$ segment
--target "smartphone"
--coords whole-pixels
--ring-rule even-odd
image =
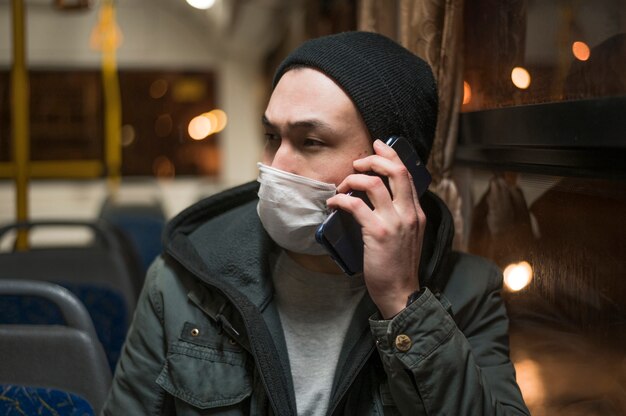
[[[360,224],[347,212],[340,210],[334,210],[316,230],[316,240],[325,247],[328,253],[347,275],[352,275],[363,271],[363,242]],[[431,176],[412,145],[405,138],[398,136],[390,136],[385,143],[394,149],[409,171],[413,179],[415,187],[419,197],[426,191],[431,181]],[[371,209],[372,205],[364,191],[352,191],[347,194],[363,199]],[[385,183],[389,189],[387,177],[381,177]]]

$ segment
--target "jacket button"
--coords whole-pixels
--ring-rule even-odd
[[[199,329],[195,328],[194,328],[190,331],[191,335],[191,336],[196,337],[198,336],[200,332],[199,333]]]
[[[411,340],[408,336],[404,334],[401,334],[396,337],[395,341],[395,345],[398,350],[402,352],[406,352],[410,349],[412,344]]]

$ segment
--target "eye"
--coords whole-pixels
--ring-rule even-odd
[[[265,139],[267,140],[268,144],[271,143],[276,143],[274,142],[280,141],[280,137],[276,134],[272,133],[265,133]]]
[[[325,143],[319,140],[310,138],[306,138],[303,142],[303,145],[306,147],[314,147],[323,146],[324,144]]]

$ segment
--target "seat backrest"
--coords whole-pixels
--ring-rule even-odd
[[[101,287],[91,287],[86,284],[74,284],[65,282],[60,284],[72,292],[83,302],[93,322],[98,339],[103,346],[112,372],[118,360],[128,327],[126,320],[128,315],[126,306],[122,298],[112,290]],[[65,324],[65,320],[57,306],[46,299],[38,296],[20,296],[12,295],[0,297],[0,324],[61,325]]]
[[[0,252],[0,277],[7,276],[12,276],[16,278],[39,279],[54,281],[63,281],[75,283],[86,283],[107,286],[120,292],[129,306],[129,311],[133,311],[138,293],[134,289],[132,272],[124,258],[123,248],[110,225],[104,221],[31,221],[26,222],[6,224],[0,228],[0,239],[4,238],[9,232],[22,229],[59,228],[66,228],[71,227],[88,229],[93,232],[95,243],[81,246],[57,246],[32,248],[26,251]]]
[[[0,253],[0,278],[12,277],[25,279],[53,281],[58,283],[106,288],[118,294],[123,300],[129,311],[133,311],[136,301],[134,289],[122,260],[117,254],[112,254],[106,249],[98,247],[52,247],[47,249],[39,248],[26,251],[6,252]]]
[[[133,246],[141,262],[142,278],[152,261],[162,252],[161,236],[166,222],[164,210],[160,200],[124,201],[107,198],[103,203],[99,217],[111,224],[122,232],[128,239]]]
[[[110,386],[111,374],[102,346],[98,340],[88,312],[77,297],[62,287],[48,282],[0,279],[0,296],[39,296],[57,305],[67,325],[0,325],[0,384],[8,388],[18,386],[33,388],[56,389],[77,395],[86,399],[97,413],[102,407]]]
[[[73,293],[54,283],[30,280],[0,279],[0,299],[6,299],[6,297],[33,297],[40,298],[52,304],[59,311],[65,325],[79,330],[84,332],[88,335],[97,338],[94,326],[90,316],[83,304]]]
[[[95,325],[99,338],[105,349],[112,370],[116,365],[136,301],[136,292],[131,273],[123,256],[121,247],[114,234],[113,230],[103,222],[91,223],[79,222],[39,221],[22,225],[13,224],[0,228],[0,238],[11,229],[59,226],[73,226],[84,227],[94,231],[96,243],[84,246],[36,248],[26,251],[0,252],[0,279],[8,278],[50,281],[61,285],[73,292],[87,308]],[[0,316],[0,322],[9,323],[53,323],[57,321],[42,321],[42,316],[35,317],[39,320],[26,320],[27,314],[18,315],[19,320],[9,320],[13,315],[5,313],[5,317]],[[42,303],[21,298],[19,302]]]

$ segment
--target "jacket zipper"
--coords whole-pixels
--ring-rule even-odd
[[[352,376],[349,378],[348,382],[344,383],[343,382],[344,386],[341,391],[336,400],[332,403],[332,407],[329,407],[330,411],[326,415],[334,415],[334,413],[348,391],[350,386],[352,386],[354,380],[361,371],[365,365],[369,360],[375,348],[373,344],[367,352],[359,362],[357,366],[353,368]]]
[[[203,273],[199,270],[186,262],[183,262],[182,259],[175,250],[170,250],[168,246],[167,252],[182,266],[197,277],[206,284],[209,285],[224,295],[238,312],[243,321],[248,334],[250,334],[251,323],[249,319],[227,290],[222,289],[213,284],[209,283],[206,279],[202,279]],[[274,409],[275,413],[282,416],[279,410],[280,407],[271,393],[275,390],[270,387],[266,378],[267,376],[263,370],[259,368],[260,377],[272,409]],[[258,344],[256,347],[253,342],[249,342],[252,354],[255,358],[255,361],[259,362],[259,355],[257,352]],[[294,410],[287,394],[285,401],[289,405],[287,406],[290,410]],[[296,414],[293,411],[288,414]],[[193,253],[198,256],[194,249]]]

